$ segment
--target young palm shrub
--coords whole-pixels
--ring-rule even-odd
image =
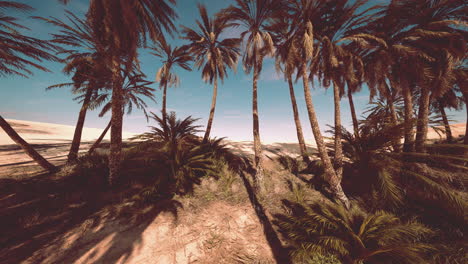
[[[416,221],[403,222],[396,215],[383,211],[378,211],[374,213],[367,213],[355,205],[349,210],[339,204],[323,203],[317,203],[310,205],[302,205],[289,202],[285,204],[291,209],[291,214],[285,215],[277,215],[277,223],[282,233],[291,241],[293,246],[292,255],[299,263],[313,263],[308,260],[322,256],[333,255],[345,263],[364,263],[368,264],[379,263],[426,263],[425,258],[427,253],[434,248],[425,242],[434,232]]]
[[[195,134],[200,131],[195,123],[198,119],[193,118],[190,116],[184,119],[177,119],[176,114],[172,112],[164,118],[152,113],[150,118],[157,122],[158,126],[152,126],[150,131],[134,138],[143,140],[135,150],[130,160],[142,163],[145,170],[150,170],[152,175],[157,177],[153,185],[147,188],[143,192],[143,196],[148,199],[152,199],[164,196],[171,196],[175,194],[185,194],[193,191],[193,186],[200,183],[203,176],[211,174],[214,169],[214,165],[213,152],[205,146],[200,144]]]

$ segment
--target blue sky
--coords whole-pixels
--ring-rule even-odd
[[[0,90],[0,114],[6,118],[74,125],[76,121],[80,105],[72,100],[73,96],[67,88],[44,91],[47,86],[70,81],[70,77],[61,72],[63,65],[59,63],[45,62],[43,64],[53,72],[49,73],[37,71],[30,77],[8,76],[1,81]],[[230,72],[224,83],[219,83],[217,105],[212,132],[212,136],[225,137],[235,140],[252,140],[252,120],[251,109],[252,89],[251,76],[244,73],[240,62],[236,73]],[[268,57],[265,61],[259,84],[259,107],[261,139],[265,141],[297,141],[287,83],[283,81],[281,75],[276,73],[273,59]],[[212,86],[202,81],[200,72],[196,69],[190,72],[177,69],[181,82],[179,87],[171,88],[168,93],[168,108],[182,117],[190,115],[202,119],[198,122],[205,127],[211,102]],[[28,16],[53,16],[64,19],[64,10],[67,9],[81,16],[87,11],[88,0],[73,0],[67,7],[54,0],[21,0],[37,9],[27,14],[12,14],[21,18],[20,23],[32,29],[26,34],[48,40],[56,28],[31,19]],[[180,17],[175,23],[191,27],[195,25],[194,21],[198,18],[197,2],[206,4],[210,15],[231,4],[232,0],[179,0],[176,9]],[[326,130],[326,124],[333,124],[333,91],[316,85],[312,93],[314,102],[322,130]],[[147,130],[147,126],[152,124],[147,122],[142,112],[135,109],[132,114],[124,117],[124,131],[139,133]],[[308,121],[301,81],[295,87],[303,129],[307,141],[314,141]],[[140,54],[141,66],[149,81],[154,81],[156,71],[161,65],[159,59],[142,50]],[[85,122],[85,127],[104,128],[110,118],[109,114],[99,119],[97,111],[90,111]],[[369,99],[366,87],[354,97],[359,116],[363,111]],[[350,127],[351,121],[348,100],[344,97],[341,104],[343,125]],[[158,89],[155,95],[157,103],[147,100],[150,111],[159,112],[162,92]],[[465,122],[465,113],[461,112],[451,112],[452,118],[459,122]],[[180,45],[185,42],[177,38],[168,40],[175,45]],[[236,36],[239,30],[233,29],[227,35]],[[152,86],[158,88],[157,83]]]

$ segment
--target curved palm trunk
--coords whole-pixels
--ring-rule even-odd
[[[120,63],[118,59],[114,58],[112,64],[113,62],[113,79],[112,104],[111,111],[112,109],[111,126],[111,140],[110,144],[109,167],[109,184],[113,185],[118,177],[120,172],[122,141],[123,112],[123,91],[122,87],[123,81],[120,71]]]
[[[340,90],[341,90],[337,82],[334,82],[333,88],[334,92],[334,107],[335,129],[335,140],[334,138],[335,152],[334,160],[335,166],[335,171],[340,182],[342,177],[343,171],[343,164],[342,159],[343,161],[342,144],[342,128],[341,117],[340,100],[341,102]]]
[[[404,133],[404,142],[403,151],[406,152],[413,152],[414,150],[414,141],[413,118],[413,106],[411,90],[407,87],[403,87],[402,92],[403,90],[404,108],[404,120],[405,124]]]
[[[349,88],[348,90],[348,97],[352,119],[353,124],[354,134],[356,138],[359,138],[359,124],[358,122],[354,104],[351,90]]]
[[[29,144],[8,124],[6,120],[5,121],[1,115],[0,118],[0,126],[12,140],[22,148],[26,153],[29,157],[30,157],[41,166],[41,167],[50,172],[53,172],[57,170],[57,169],[54,165],[49,162],[41,155]]]
[[[303,85],[305,97],[306,104],[308,112],[309,119],[311,127],[316,143],[318,151],[324,167],[324,173],[327,181],[330,186],[333,195],[339,200],[349,209],[349,201],[342,189],[340,181],[335,172],[331,161],[328,155],[326,147],[319,126],[315,111],[313,104],[311,95],[308,83],[308,79],[306,78],[307,74],[305,71],[307,65],[303,65],[304,69],[303,75]]]
[[[465,102],[465,107],[467,116],[467,120],[465,128],[464,142],[462,142],[466,145],[468,145],[468,93],[463,93],[463,95]]]
[[[419,103],[418,118],[417,125],[416,140],[415,147],[417,152],[425,152],[425,144],[427,139],[429,111],[430,97],[430,91],[427,89],[422,89]]]
[[[111,126],[111,122],[110,120],[108,124],[99,137],[91,147],[88,152],[88,154],[92,154],[95,150],[100,144],[107,133]]]
[[[89,87],[86,92],[84,100],[82,106],[80,110],[79,115],[75,129],[74,135],[68,156],[68,161],[66,162],[70,163],[76,161],[78,157],[78,153],[81,141],[82,133],[86,116],[87,111],[89,103],[91,99],[92,91]]]
[[[302,129],[302,126],[300,121],[298,109],[293,85],[291,78],[291,76],[288,77],[288,82],[290,95],[293,111],[294,118],[299,145],[300,152],[302,157],[305,162],[309,162],[310,160],[308,156],[306,146]]]
[[[255,171],[256,169],[255,178],[255,182],[256,188],[259,193],[264,193],[264,176],[262,154],[262,149],[259,131],[258,103],[257,92],[257,85],[259,74],[259,69],[255,64],[254,68],[253,85],[253,102],[252,106],[253,120],[253,126],[254,148],[254,155],[255,153],[254,161]]]
[[[204,135],[203,142],[206,143],[209,138],[211,130],[213,120],[215,111],[217,94],[217,79],[215,76],[214,80],[213,91],[212,101],[210,111],[209,120],[208,118],[207,128]]]
[[[439,110],[441,114],[443,121],[446,134],[447,140],[449,143],[453,142],[453,138],[451,128],[448,120],[447,115],[443,106],[439,104]]]

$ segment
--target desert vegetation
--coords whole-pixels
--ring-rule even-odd
[[[81,105],[66,164],[56,166],[46,159],[0,115],[0,126],[45,172],[23,182],[5,180],[0,187],[1,215],[7,226],[2,226],[0,257],[8,263],[20,263],[51,240],[106,207],[117,208],[105,217],[126,219],[135,224],[166,211],[177,216],[181,208],[197,210],[213,201],[223,201],[234,206],[248,203],[252,205],[273,255],[263,259],[240,252],[226,263],[435,263],[465,263],[468,257],[466,235],[467,218],[468,120],[465,135],[458,137],[453,135],[447,110],[468,110],[468,62],[467,58],[468,6],[464,0],[396,0],[380,1],[358,0],[235,0],[210,17],[205,5],[199,3],[197,19],[191,25],[178,25],[176,6],[185,4],[175,0],[90,0],[87,14],[82,17],[67,11],[64,16],[32,17],[35,21],[53,27],[49,40],[27,36],[27,29],[9,11],[35,13],[28,5],[12,1],[0,1],[0,78],[17,76],[34,78],[31,69],[45,71],[44,61],[60,62],[71,81],[51,86],[47,89],[68,87]],[[289,92],[299,151],[298,156],[278,155],[274,158],[267,156],[262,145],[258,104],[259,79],[265,58],[273,58]],[[212,138],[211,131],[216,122],[217,93],[225,80],[235,74],[239,63],[251,78],[253,155],[235,154],[224,138]],[[175,73],[175,68],[199,71],[202,80],[213,86],[212,101],[206,127],[198,125],[196,117],[179,115],[167,108],[167,90],[185,79]],[[100,117],[111,112],[111,121],[105,119],[106,129],[88,151],[79,153],[87,111],[101,108]],[[142,109],[150,123],[150,130],[127,141],[122,141],[122,123],[125,115],[134,108]],[[314,83],[332,91],[330,112],[334,113],[333,124],[319,124],[312,88]],[[141,70],[138,52],[143,49],[149,50],[155,60],[161,60],[163,67],[154,70],[161,95]],[[370,91],[368,108],[360,118],[356,112],[352,95],[364,88]],[[307,109],[307,124],[301,124],[294,86],[299,80]],[[352,127],[342,123],[343,112],[340,107],[345,98],[350,106]],[[204,245],[211,250],[226,238],[211,232]],[[303,134],[306,129],[312,131],[316,149],[307,148]],[[161,102],[161,112],[148,112],[145,99]],[[64,260],[35,256],[36,263],[60,263]],[[429,128],[440,134],[440,140],[428,140]],[[238,36],[226,36],[226,30],[237,28]],[[109,129],[111,139],[109,145],[101,142]],[[170,43],[175,36],[186,44],[177,46]],[[66,5],[75,0],[49,0]],[[118,260],[109,257],[101,262]],[[205,263],[218,263],[213,258]]]

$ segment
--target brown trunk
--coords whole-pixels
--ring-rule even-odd
[[[310,161],[308,155],[305,142],[299,115],[296,99],[294,91],[293,82],[292,84],[291,76],[288,77],[288,82],[290,95],[293,111],[294,118],[299,145],[300,152],[302,157],[305,162],[309,162]]]
[[[350,89],[348,89],[348,96],[350,107],[351,114],[352,118],[354,133],[355,137],[358,138],[359,138],[359,124],[357,118],[357,117],[353,100],[352,93]]]
[[[334,98],[334,107],[335,129],[335,136],[334,140],[335,152],[334,160],[335,170],[338,178],[341,183],[343,169],[343,165],[342,161],[343,157],[342,148],[342,129],[341,116],[340,103],[341,99],[340,92],[340,87],[337,82],[333,82]]]
[[[115,57],[112,62],[113,69],[113,79],[112,102],[111,133],[110,151],[109,160],[109,184],[113,185],[119,176],[121,160],[122,140],[123,112],[123,93],[122,86],[123,80],[120,71],[120,61]]]
[[[445,129],[447,140],[449,143],[453,142],[453,138],[450,125],[444,108],[440,103],[439,105],[439,110],[441,114],[443,121]]]
[[[391,125],[393,126],[397,126],[398,124],[398,120],[397,115],[394,104],[394,94],[391,92],[389,92],[389,94],[387,98],[387,104],[389,105],[391,121]],[[400,143],[401,145],[401,139],[399,138],[393,142],[393,148],[395,152],[399,153],[401,152],[401,148]]]
[[[406,86],[404,86],[402,90],[403,94],[404,104],[404,120],[405,124],[404,133],[404,144],[403,151],[406,152],[413,152],[414,150],[414,144],[413,115],[413,106],[411,90]]]
[[[463,95],[465,102],[465,106],[467,117],[467,121],[465,126],[465,130],[464,141],[463,141],[465,145],[468,145],[468,93],[463,93]]]
[[[264,176],[262,160],[262,148],[260,139],[259,128],[258,106],[257,89],[257,83],[259,75],[259,69],[255,64],[254,68],[253,85],[253,127],[254,147],[254,151],[255,155],[254,160],[254,164],[256,172],[255,175],[255,182],[256,188],[259,193],[264,193]]]
[[[349,201],[342,189],[341,184],[334,170],[330,159],[328,155],[324,140],[321,133],[315,111],[312,100],[312,98],[309,87],[306,69],[307,69],[306,65],[303,65],[304,72],[302,73],[303,79],[303,85],[306,104],[308,112],[309,119],[311,127],[316,143],[319,154],[323,164],[324,170],[325,178],[330,186],[331,190],[336,198],[342,202],[345,206],[349,208]]]
[[[419,102],[418,119],[417,123],[416,142],[415,147],[417,152],[425,152],[425,145],[427,137],[428,127],[429,110],[430,98],[430,91],[427,89],[422,89],[420,98]]]
[[[0,116],[0,126],[12,140],[22,148],[26,153],[29,157],[30,157],[41,166],[41,167],[50,172],[53,172],[57,170],[57,169],[54,165],[49,162],[41,155],[16,132],[3,118],[4,117]]]
[[[167,90],[167,82],[166,82],[163,89],[163,93],[162,108],[162,118],[165,124],[165,122],[167,113],[166,115],[166,106]]]
[[[212,101],[210,111],[210,113],[207,125],[207,129],[206,129],[203,141],[204,142],[206,143],[208,141],[210,134],[213,120],[215,111],[217,94],[217,79],[215,76],[214,81],[213,90]]]
[[[86,92],[83,104],[80,110],[79,115],[75,129],[73,140],[70,149],[68,156],[68,160],[67,163],[70,163],[76,161],[78,157],[78,153],[81,141],[82,133],[86,116],[86,115],[90,100],[91,100],[92,91],[89,87]]]
[[[100,136],[91,147],[88,152],[88,154],[92,154],[95,150],[100,144],[107,133],[111,126],[111,121],[109,121],[108,125],[106,127],[103,131]]]

